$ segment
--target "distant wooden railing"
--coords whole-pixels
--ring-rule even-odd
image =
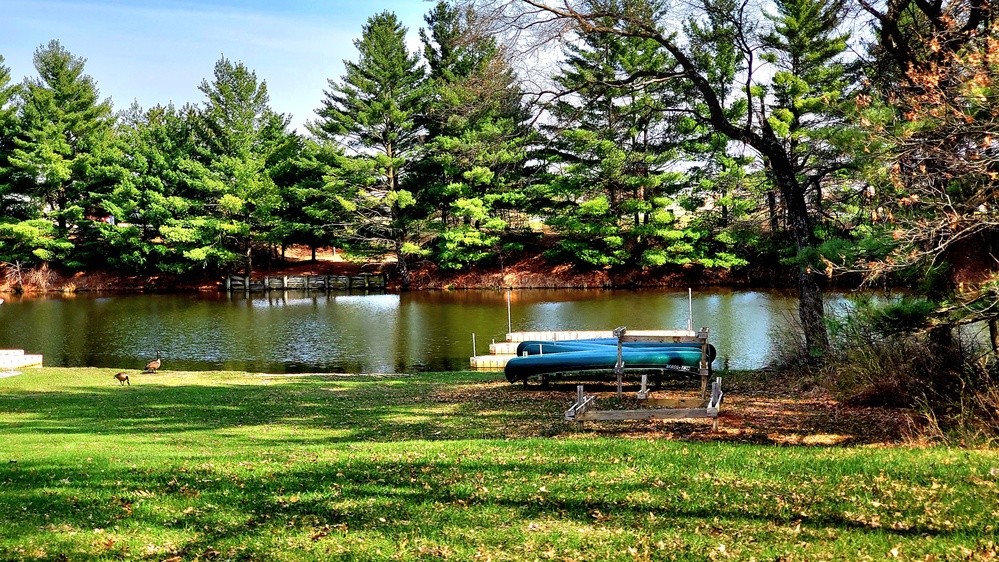
[[[275,290],[301,290],[310,291],[314,290],[327,292],[335,290],[384,290],[386,285],[386,277],[382,274],[362,273],[354,276],[338,275],[271,276],[249,279],[244,276],[231,275],[225,278],[225,292],[255,292]]]

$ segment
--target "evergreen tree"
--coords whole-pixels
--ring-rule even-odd
[[[199,203],[189,198],[193,195],[186,188],[186,179],[181,163],[191,158],[193,149],[192,124],[193,107],[156,106],[145,111],[134,103],[120,118],[116,137],[120,151],[124,154],[122,169],[125,170],[112,189],[101,197],[100,203],[110,220],[97,224],[106,254],[107,264],[115,269],[140,273],[163,271],[182,273],[192,264],[170,246],[163,243],[163,229],[171,227],[188,218]]]
[[[435,259],[444,267],[459,268],[469,264],[503,257],[521,247],[514,239],[509,220],[522,213],[524,170],[527,154],[525,148],[531,134],[516,77],[503,51],[492,37],[477,35],[476,13],[470,9],[462,10],[440,1],[425,19],[429,27],[419,31],[424,44],[424,55],[430,69],[427,103],[421,119],[429,138],[422,148],[416,174],[410,183],[421,187],[417,190],[419,202],[437,215],[440,227]]]
[[[593,266],[686,264],[694,262],[707,266],[729,266],[741,263],[704,213],[693,213],[704,203],[700,191],[706,183],[693,172],[703,168],[688,166],[682,173],[677,165],[681,158],[710,162],[725,157],[726,141],[719,135],[713,135],[682,115],[690,93],[678,81],[647,81],[633,78],[669,68],[674,62],[656,41],[642,37],[626,37],[594,32],[582,34],[579,42],[567,45],[560,73],[555,78],[564,94],[551,107],[556,121],[545,128],[549,135],[549,159],[554,171],[546,182],[547,221],[561,237],[558,247],[549,253]],[[725,77],[730,84],[733,68],[725,63],[724,53],[719,53],[713,80]],[[637,2],[633,4],[655,14],[665,9],[661,2]]]
[[[0,217],[7,219],[15,217],[23,212],[22,207],[17,197],[12,197],[12,171],[9,157],[14,148],[14,139],[16,135],[16,113],[15,98],[17,94],[17,86],[11,82],[11,76],[9,68],[3,64],[5,59],[0,54]],[[0,255],[0,260],[4,259]],[[28,218],[24,216],[20,218]]]
[[[778,25],[769,24],[742,4],[728,0],[702,0],[687,19],[689,25],[679,33],[669,13],[647,9],[647,3],[615,0],[597,2],[599,9],[593,10],[591,0],[566,1],[557,7],[532,0],[510,5],[525,9],[515,21],[522,25],[533,25],[533,16],[552,18],[581,32],[647,38],[661,45],[674,61],[666,68],[638,69],[623,81],[679,81],[690,94],[686,111],[695,122],[750,148],[760,155],[781,195],[797,256],[798,274],[799,314],[809,357],[821,355],[828,346],[822,290],[816,277],[821,264],[815,232],[814,207],[807,203],[811,185],[842,165],[833,161],[831,166],[813,166],[810,178],[801,173],[799,156],[787,142],[795,127],[809,128],[816,113],[812,100],[828,99],[835,112],[841,109],[846,92],[833,86],[834,80],[810,84],[795,80],[793,89],[787,91],[800,106],[799,118],[776,97],[786,92],[783,79],[757,60],[759,47],[767,42],[780,61],[782,52],[801,54],[796,45],[818,49],[817,66],[835,66],[845,54],[845,45],[835,39],[842,35],[845,6],[836,0],[810,0],[800,3],[782,2],[795,17],[813,18],[817,26],[809,28],[810,35],[799,34],[793,48],[781,46],[763,37],[781,36],[788,40],[795,28],[786,22]],[[712,67],[705,65],[698,43],[705,45],[735,44],[741,87],[730,90],[718,87]],[[705,32],[700,38],[692,35],[690,21],[702,26]],[[842,46],[838,51],[826,49],[827,40]],[[806,71],[809,66],[795,66]]]
[[[286,205],[280,212],[277,227],[283,244],[304,244],[312,250],[312,260],[316,261],[316,248],[327,246],[343,247],[346,242],[342,235],[351,219],[342,203],[342,197],[349,196],[351,192],[339,193],[333,190],[339,185],[328,180],[332,175],[339,159],[343,158],[342,152],[331,143],[299,138],[295,144],[289,146],[293,153],[282,159],[272,171],[272,176],[279,187]]]
[[[410,284],[407,256],[420,252],[418,234],[420,221],[415,206],[415,197],[403,184],[419,140],[420,131],[415,119],[424,102],[424,71],[417,56],[408,52],[405,43],[406,30],[392,12],[383,12],[369,18],[362,32],[362,37],[354,42],[359,54],[358,62],[344,61],[346,72],[339,84],[331,79],[320,109],[316,112],[320,118],[309,129],[318,136],[340,142],[357,153],[358,163],[347,163],[351,172],[343,178],[367,169],[372,177],[356,185],[355,211],[361,213],[363,231],[352,234],[354,240],[390,244],[398,259],[398,272],[403,288]]]
[[[198,215],[173,228],[161,229],[167,242],[182,245],[185,257],[196,263],[222,265],[240,259],[247,276],[253,272],[253,255],[259,245],[276,243],[271,232],[283,203],[278,188],[269,173],[273,156],[281,152],[284,145],[295,141],[287,130],[288,118],[271,110],[265,81],[258,81],[256,74],[241,63],[234,64],[224,57],[216,63],[213,80],[204,80],[199,88],[207,98],[194,119],[195,156],[182,162],[194,195],[201,205]]]
[[[90,192],[103,190],[111,176],[104,168],[115,165],[112,146],[114,119],[110,100],[101,100],[94,80],[84,73],[85,59],[72,55],[58,41],[54,40],[34,51],[34,65],[40,77],[26,80],[22,83],[19,113],[19,129],[10,158],[18,191],[32,198],[39,212],[47,212],[57,225],[55,236],[64,241],[57,245],[65,250],[70,223],[80,221],[95,212]],[[65,257],[42,248],[33,254],[42,261]],[[75,235],[77,246],[88,242],[87,232]]]

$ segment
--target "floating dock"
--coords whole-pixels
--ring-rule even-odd
[[[4,349],[0,349],[0,376],[9,376],[14,374],[18,374],[14,369],[31,368],[39,368],[43,366],[43,356],[39,354],[25,354],[24,350]]]
[[[470,369],[478,371],[502,371],[509,360],[516,356],[517,344],[526,341],[550,341],[585,340],[607,338],[618,338],[614,330],[595,331],[576,331],[548,331],[514,332],[506,333],[506,342],[492,342],[489,347],[490,355],[477,355],[470,357]],[[666,342],[696,340],[698,332],[691,330],[640,331],[628,331],[629,338]]]
[[[508,361],[516,356],[516,349],[519,343],[526,341],[556,341],[615,337],[612,331],[540,331],[538,332],[516,332],[506,333],[506,342],[494,342],[489,345],[490,355],[478,355],[470,357],[470,364],[471,370],[480,371],[503,371]]]

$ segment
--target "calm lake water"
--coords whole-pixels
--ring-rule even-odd
[[[277,291],[266,294],[237,294],[125,295],[105,296],[84,294],[26,299],[10,296],[0,307],[0,348],[15,348],[44,355],[46,366],[89,366],[138,369],[162,350],[165,369],[190,370],[228,369],[267,372],[370,372],[388,373],[468,369],[474,332],[478,354],[487,354],[490,340],[504,341],[508,325],[507,293],[502,291],[415,292],[402,294],[325,294]],[[572,290],[519,290],[510,292],[510,322],[514,331],[565,330],[609,330],[621,325],[636,329],[683,329],[688,323],[688,291],[640,290]],[[693,326],[710,328],[710,342],[719,350],[715,368],[753,369],[764,365],[773,351],[773,335],[797,314],[794,292],[715,290],[693,292]],[[829,295],[828,305],[834,308],[844,303],[842,295]]]

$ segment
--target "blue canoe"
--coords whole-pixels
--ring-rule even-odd
[[[581,349],[550,354],[545,346],[545,354],[512,357],[507,363],[504,371],[509,382],[526,381],[529,377],[561,373],[591,371],[608,371],[613,369],[617,362],[617,346],[605,345],[600,348]],[[699,346],[695,347],[671,346],[666,348],[661,345],[657,347],[642,346],[638,347],[626,347],[622,349],[622,359],[626,370],[670,370],[696,374],[701,361],[701,351]]]
[[[605,339],[545,341],[541,340],[530,340],[519,343],[516,352],[516,356],[533,355],[540,355],[560,353],[568,353],[582,351],[614,349],[616,354],[617,338],[607,338]],[[701,344],[696,342],[686,343],[634,342],[622,342],[623,349],[695,349],[700,350]],[[717,352],[713,345],[708,344],[707,348],[708,362],[714,361]]]

